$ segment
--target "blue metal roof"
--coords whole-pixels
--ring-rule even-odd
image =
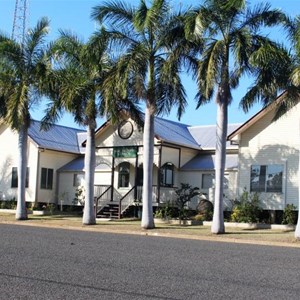
[[[193,126],[189,127],[189,129],[190,133],[202,149],[215,149],[216,145],[216,125],[206,125],[204,126]],[[240,124],[229,124],[228,127],[228,135],[230,134],[240,126]],[[227,142],[226,147],[227,149],[231,148],[232,149],[237,149],[237,145],[231,145],[230,142]]]
[[[81,156],[75,159],[63,166],[57,171],[61,172],[79,172],[84,171],[84,156]],[[101,162],[96,166],[95,170],[108,171],[112,170],[111,169],[107,164]]]
[[[213,154],[198,154],[198,155],[184,165],[181,169],[186,171],[193,170],[214,170],[215,168],[215,155]],[[226,170],[238,168],[238,154],[227,154],[226,157],[226,163],[225,168]]]
[[[80,154],[82,151],[80,143],[86,137],[80,136],[86,132],[83,130],[72,128],[54,124],[49,130],[46,131],[40,130],[41,122],[39,121],[32,120],[29,129],[28,134],[31,139],[41,148],[45,148],[47,149],[61,151]]]
[[[199,145],[195,140],[191,134],[189,130],[189,125],[184,124],[177,122],[171,121],[157,117],[155,117],[154,122],[154,131],[157,138],[163,141],[184,146],[190,147],[194,148],[199,149]]]
[[[68,171],[71,172],[75,172],[83,171],[84,169],[84,158],[85,157],[81,156],[77,158],[68,163],[59,169],[58,168],[58,172],[64,172]]]
[[[184,124],[177,122],[171,121],[157,117],[155,117],[154,126],[155,135],[161,140],[171,143],[189,147],[199,149],[215,149],[216,145],[216,125],[202,126],[192,126]],[[241,125],[239,124],[228,124],[228,135]],[[231,145],[230,142],[227,142],[227,148],[237,149],[237,145]]]

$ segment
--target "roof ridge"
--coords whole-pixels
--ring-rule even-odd
[[[217,125],[215,124],[211,124],[209,125],[192,125],[188,127],[191,128],[198,128],[202,127],[200,128],[209,127],[214,127]],[[235,126],[233,125],[238,126],[244,123],[228,123],[228,127],[231,126]]]
[[[179,125],[182,125],[186,127],[192,126],[191,125],[175,121],[164,118],[157,116],[155,116],[155,119],[163,120],[167,122]]]
[[[68,129],[70,129],[80,132],[78,133],[85,132],[87,131],[83,129],[81,129],[76,128],[69,126],[63,125],[54,123],[49,123],[53,126],[60,127]],[[33,119],[31,119],[31,121],[39,123],[42,123],[42,121]],[[47,131],[46,129],[45,131]],[[51,127],[50,128],[51,130]]]

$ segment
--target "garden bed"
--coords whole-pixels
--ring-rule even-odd
[[[174,219],[170,219],[154,218],[154,223],[158,224],[162,224],[179,225],[186,225],[190,226],[195,225],[202,225],[203,223],[202,221],[192,220],[184,220]]]
[[[295,230],[295,225],[291,225],[275,224],[255,223],[246,223],[228,222],[224,222],[225,228],[227,227],[234,228],[253,229],[268,229],[287,230]],[[212,225],[212,221],[203,221],[203,225],[206,226],[210,226]]]
[[[0,209],[0,212],[4,213],[8,213],[15,214],[16,213],[16,209]],[[32,211],[31,210],[27,210],[27,214],[32,214]]]

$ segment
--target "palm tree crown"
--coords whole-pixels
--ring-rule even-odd
[[[30,119],[30,113],[29,109],[40,100],[41,92],[43,83],[51,67],[50,62],[46,54],[45,38],[48,32],[49,26],[49,22],[46,18],[42,18],[37,24],[35,28],[31,29],[26,36],[23,44],[20,44],[14,40],[9,38],[4,35],[0,35],[0,61],[1,75],[0,79],[2,92],[5,94],[4,99],[6,103],[6,110],[1,110],[1,115],[12,128],[18,130],[25,124],[29,127]]]
[[[178,22],[176,19],[177,15],[170,14],[170,8],[167,1],[155,0],[149,8],[145,1],[141,1],[138,8],[133,7],[121,1],[108,2],[106,5],[94,7],[92,13],[92,17],[96,20],[109,26],[109,31],[114,53],[119,59],[116,71],[117,72],[119,85],[114,88],[118,88],[124,93],[134,93],[130,95],[135,97],[139,100],[144,100],[147,106],[151,106],[155,114],[166,113],[170,110],[173,105],[178,105],[178,113],[180,117],[186,104],[185,93],[179,77],[180,69],[180,60],[171,49],[170,44],[171,37],[175,35],[176,26]],[[130,83],[130,89],[127,89],[128,83]]]

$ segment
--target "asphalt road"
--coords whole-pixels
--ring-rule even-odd
[[[56,229],[52,229],[0,224],[0,299],[148,299],[300,299],[300,249],[292,248],[261,246],[155,237],[117,234],[112,234]]]

